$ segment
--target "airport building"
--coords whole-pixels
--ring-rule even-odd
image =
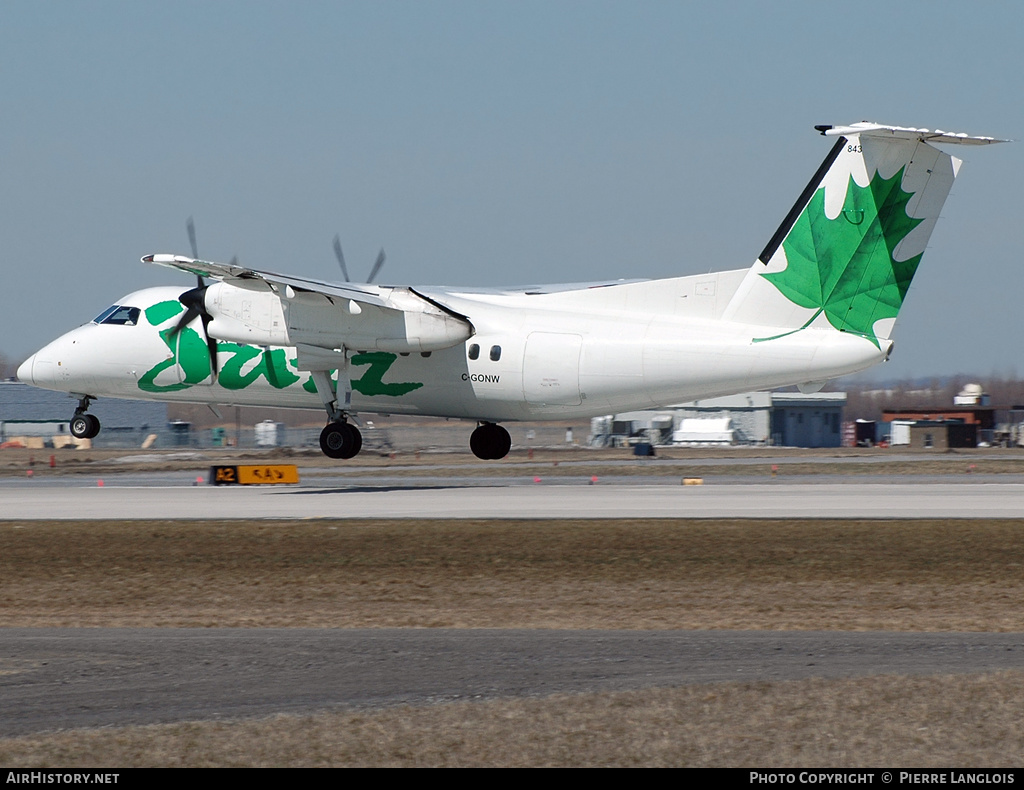
[[[659,445],[696,446],[762,445],[808,447],[838,447],[843,444],[843,411],[847,394],[840,392],[801,393],[797,392],[753,392],[738,395],[694,401],[658,410],[630,412],[592,419],[590,442],[592,446],[625,446],[640,443]]]
[[[916,449],[936,449],[965,448],[994,445],[1021,446],[1024,442],[1024,406],[1005,407],[993,406],[988,395],[980,384],[967,384],[955,398],[952,405],[900,405],[883,408],[880,440],[887,441],[893,445],[909,446]]]

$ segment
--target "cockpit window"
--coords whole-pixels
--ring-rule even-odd
[[[137,324],[140,316],[140,309],[136,307],[117,305],[113,305],[94,319],[94,323],[100,324],[123,325],[133,326]]]
[[[113,305],[105,310],[93,320],[93,323],[102,323],[104,319],[117,310],[118,310],[119,306],[117,305]]]

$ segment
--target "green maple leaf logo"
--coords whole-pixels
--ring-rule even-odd
[[[794,303],[817,311],[801,328],[807,328],[823,311],[833,328],[861,335],[880,347],[872,326],[880,319],[896,317],[921,258],[921,253],[903,262],[892,258],[896,246],[923,220],[908,216],[906,206],[913,194],[903,191],[901,184],[904,172],[902,168],[888,180],[876,175],[866,187],[860,187],[850,178],[843,209],[835,220],[829,220],[824,211],[825,188],[818,189],[782,243],[788,263],[784,271],[762,275]]]

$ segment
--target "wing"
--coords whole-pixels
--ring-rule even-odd
[[[152,254],[141,260],[219,281],[204,288],[203,301],[209,319],[208,332],[215,339],[258,345],[305,346],[327,350],[342,349],[371,349],[394,352],[433,351],[458,345],[473,335],[475,330],[469,318],[410,288],[332,283],[168,254]]]
[[[363,286],[334,283],[256,270],[238,265],[206,261],[168,254],[156,254],[143,257],[143,261],[214,279],[248,289],[258,288],[260,283],[265,283],[274,290],[283,290],[289,287],[298,292],[306,291],[355,300],[383,307],[388,305],[378,296],[381,288],[370,285]]]

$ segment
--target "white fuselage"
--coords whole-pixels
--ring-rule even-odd
[[[718,395],[816,382],[861,370],[885,359],[891,346],[887,341],[878,346],[858,335],[815,325],[779,337],[779,329],[725,320],[721,316],[748,271],[741,270],[664,280],[632,282],[547,292],[474,293],[450,289],[421,290],[428,298],[471,321],[474,335],[454,346],[431,351],[395,352],[344,344],[352,387],[352,411],[426,415],[491,421],[544,420],[597,416],[619,411],[652,408]],[[151,288],[128,295],[119,304],[140,308],[140,318],[135,324],[87,324],[60,337],[27,360],[18,372],[19,378],[41,387],[94,397],[139,398],[169,401],[323,409],[309,370],[299,368],[295,348],[250,345],[219,339],[217,381],[205,371],[195,372],[206,350],[195,328],[170,336],[169,329],[183,310],[177,301],[184,288]]]

